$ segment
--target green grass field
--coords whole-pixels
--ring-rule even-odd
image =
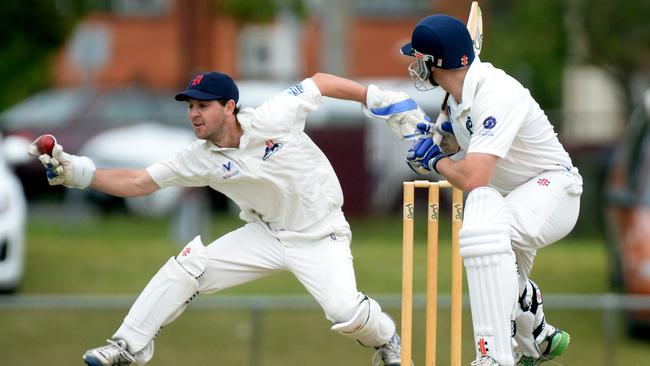
[[[123,294],[135,297],[165,260],[179,251],[181,246],[168,238],[169,222],[163,219],[144,219],[115,214],[80,225],[34,218],[29,223],[27,274],[20,294],[108,295]],[[199,365],[214,364],[267,366],[282,365],[369,365],[372,352],[329,330],[330,325],[318,309],[273,310],[258,314],[247,309],[222,310],[190,307],[179,319],[167,326],[157,339],[157,353],[150,365]],[[6,309],[0,311],[0,353],[3,365],[81,365],[81,354],[88,348],[102,344],[119,325],[127,309],[56,309]],[[566,239],[538,253],[533,275],[546,294],[574,293],[595,294],[608,291],[606,250],[601,239]],[[353,235],[352,245],[359,289],[372,296],[398,294],[401,289],[401,218],[374,217],[351,220]],[[602,323],[603,313],[595,311],[553,309],[547,312],[548,320],[569,330],[573,338],[572,346],[557,363],[563,365],[645,365],[650,357],[650,343],[630,339],[624,336],[621,323],[617,325],[614,344],[605,345]],[[304,289],[290,274],[284,273],[222,292],[226,295],[306,295]],[[416,222],[415,292],[422,293],[425,285],[424,274],[425,230],[421,219]],[[449,256],[448,223],[442,222],[441,229],[440,293],[449,293],[448,260]],[[448,309],[443,309],[439,316],[438,343],[439,365],[448,364]],[[415,311],[414,357],[417,365],[423,363],[423,310]],[[463,321],[463,363],[468,365],[473,357],[470,313],[466,309]],[[229,216],[216,216],[211,231],[219,234],[242,225],[238,220]],[[391,306],[385,309],[399,321],[399,307]],[[610,364],[605,362],[605,352],[613,352]]]

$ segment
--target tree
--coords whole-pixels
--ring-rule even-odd
[[[269,22],[273,20],[277,12],[281,8],[287,8],[297,15],[303,17],[306,11],[305,6],[302,0],[249,0],[245,1],[237,0],[214,0],[214,6],[218,11],[229,15],[241,22]]]
[[[644,0],[613,1],[607,0],[556,0],[534,1],[491,0],[486,8],[485,38],[485,43],[482,58],[501,67],[523,82],[545,109],[561,108],[561,85],[564,66],[568,63],[587,64],[599,66],[609,71],[616,77],[627,94],[629,104],[635,100],[631,92],[633,82],[638,74],[650,74],[650,23],[646,18],[650,12],[650,1]]]
[[[54,54],[62,45],[76,23],[85,12],[87,7],[87,0],[30,0],[26,1],[6,1],[0,2],[0,77],[3,87],[0,91],[0,111],[45,87],[51,83],[51,62]]]
[[[525,1],[494,0],[490,2],[489,9],[490,14],[484,19],[484,48],[481,56],[484,61],[492,62],[522,82],[531,92],[544,109],[555,109],[560,107],[562,100],[561,95],[562,73],[567,57],[567,35],[563,20],[565,10],[565,0]]]
[[[586,41],[586,62],[598,65],[607,69],[617,78],[626,91],[628,103],[633,103],[637,96],[632,95],[634,79],[639,75],[645,74],[646,78],[650,76],[650,23],[647,18],[650,13],[650,2],[646,0],[613,1],[605,0],[583,0],[578,3],[582,7],[584,30]]]

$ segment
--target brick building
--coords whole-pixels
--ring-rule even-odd
[[[279,11],[274,22],[258,24],[237,21],[225,11],[218,0],[111,0],[102,2],[103,6],[93,11],[82,21],[73,37],[58,55],[54,72],[56,83],[61,86],[72,86],[88,81],[107,86],[137,83],[156,88],[176,88],[184,84],[190,73],[203,70],[218,70],[231,74],[237,79],[298,79],[318,71],[331,72],[357,78],[386,77],[405,77],[408,60],[398,55],[399,46],[408,40],[413,25],[426,14],[439,11],[450,13],[463,19],[470,5],[449,0],[434,1],[428,0],[357,0],[303,1],[307,10],[303,17],[282,17]]]

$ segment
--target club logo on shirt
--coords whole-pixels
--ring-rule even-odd
[[[291,95],[296,96],[300,95],[300,94],[304,93],[304,87],[301,85],[303,84],[297,84],[287,89],[286,92]]]
[[[538,185],[546,187],[550,185],[551,181],[546,178],[540,178],[537,182]]]
[[[470,135],[473,135],[473,130],[472,132],[473,124],[470,116],[468,114],[467,119],[465,125],[466,128]]]
[[[235,163],[231,162],[233,161],[229,161],[226,163],[222,164],[222,170],[224,174],[222,176],[223,179],[227,179],[237,175],[239,174],[239,170]]]
[[[484,120],[483,125],[485,129],[491,129],[495,127],[497,122],[495,118],[491,116],[489,116]]]
[[[277,143],[270,139],[265,142],[266,148],[265,146],[265,151],[263,156],[263,160],[266,160],[277,151],[283,147],[283,143]]]
[[[492,116],[488,116],[483,122],[483,124],[484,130],[479,134],[482,136],[494,136],[494,132],[492,130],[496,125],[497,123],[496,118]]]

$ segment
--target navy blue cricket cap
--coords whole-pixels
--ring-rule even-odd
[[[238,88],[230,76],[217,72],[208,72],[195,75],[188,84],[187,89],[179,93],[175,96],[175,100],[180,101],[185,101],[191,98],[199,100],[228,100],[233,99],[237,104],[239,96]]]
[[[434,14],[426,17],[419,21],[413,31],[411,41],[401,48],[401,53],[407,56],[411,56],[426,61],[431,61],[434,67],[445,69],[457,69],[470,65],[473,61],[475,57],[472,40],[468,30],[463,22],[456,18],[448,15],[440,14]]]

